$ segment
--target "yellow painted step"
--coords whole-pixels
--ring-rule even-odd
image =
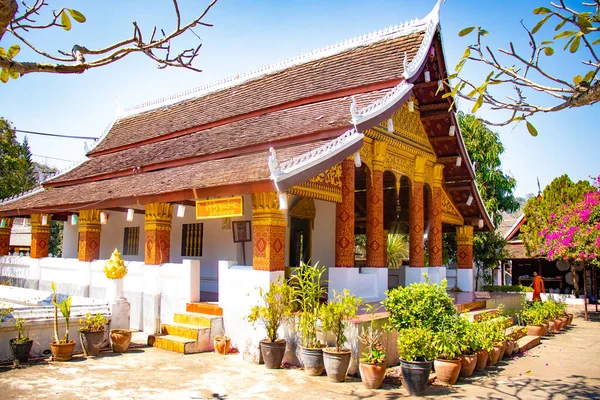
[[[204,302],[199,302],[195,303],[186,303],[186,311],[189,312],[198,313],[216,316],[223,316],[223,309],[214,303]]]
[[[196,313],[191,313],[188,312],[184,313],[174,313],[174,322],[177,324],[182,324],[191,325],[199,327],[205,327],[210,328],[211,324],[211,320],[214,316]]]
[[[178,323],[174,323],[172,324],[161,324],[161,333],[167,335],[172,335],[190,339],[194,340],[198,340],[199,336],[199,331],[202,329],[210,329],[206,327],[199,327],[195,325],[191,325]]]
[[[178,336],[168,335],[150,335],[148,338],[148,343],[150,346],[170,351],[177,352],[182,354],[186,354],[186,345],[195,343],[195,341],[190,339],[184,338]]]

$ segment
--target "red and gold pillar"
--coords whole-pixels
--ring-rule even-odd
[[[386,146],[384,142],[375,141],[373,148],[373,167],[367,180],[366,196],[367,200],[367,222],[366,226],[367,242],[367,249],[366,266],[378,268],[385,267],[385,249],[383,241],[383,177]]]
[[[79,213],[79,227],[78,260],[88,262],[99,258],[100,252],[100,243],[101,231],[100,214],[101,210],[93,209],[89,210],[81,210]]]
[[[424,267],[424,169],[425,161],[423,157],[417,156],[415,162],[415,172],[412,184],[412,194],[410,198],[409,221],[409,267]]]
[[[279,203],[278,194],[274,192],[261,192],[252,194],[252,200],[253,214],[252,218],[253,232],[253,269],[267,271],[285,271],[285,239],[287,219],[285,211],[279,209]]]
[[[48,248],[50,232],[51,219],[52,215],[50,214],[31,214],[31,244],[30,257],[38,259],[43,258],[48,256]],[[44,225],[43,222],[47,222]]]
[[[458,269],[473,269],[473,226],[464,225],[456,227],[457,255],[457,265]]]
[[[145,244],[145,264],[150,265],[158,265],[169,262],[170,258],[170,242],[173,205],[168,203],[150,203],[145,205],[145,231],[146,235]]]
[[[428,235],[429,247],[429,266],[435,267],[439,267],[443,265],[442,248],[442,180],[443,176],[442,172],[444,166],[440,164],[436,164],[434,167],[434,171],[431,202],[429,209],[429,231]]]
[[[355,227],[355,166],[353,158],[349,158],[341,161],[342,171],[342,203],[336,203],[336,234],[335,267],[354,267],[354,261],[355,241],[354,237]]]
[[[4,221],[4,226],[0,228],[0,256],[5,256],[9,254],[10,240],[11,231],[13,223],[13,218],[2,218],[2,221]]]

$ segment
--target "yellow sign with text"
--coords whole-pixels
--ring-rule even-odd
[[[196,200],[196,219],[226,218],[231,217],[243,216],[243,196],[236,196],[236,197],[213,199],[215,200]]]

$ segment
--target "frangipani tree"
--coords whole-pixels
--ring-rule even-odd
[[[585,194],[583,200],[562,205],[549,215],[548,226],[538,233],[541,237],[540,254],[551,260],[562,260],[572,263],[581,263],[585,266],[589,264],[600,268],[600,193],[599,176],[596,180],[596,184],[591,191]],[[587,318],[587,298],[586,300],[586,320]]]

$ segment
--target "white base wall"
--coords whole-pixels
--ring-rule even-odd
[[[388,268],[329,268],[329,278],[328,297],[333,298],[334,291],[341,292],[346,288],[353,294],[361,298],[366,302],[374,302],[383,300],[385,297],[385,292],[388,288]]]
[[[260,359],[259,348],[259,342],[266,337],[266,330],[261,326],[254,326],[246,320],[252,306],[260,304],[259,289],[268,290],[270,283],[284,278],[284,271],[273,272],[253,270],[251,266],[236,265],[235,261],[220,260],[219,265],[219,305],[223,310],[225,334],[230,337],[232,345],[238,349],[245,360],[258,363]],[[280,338],[286,336],[283,328],[280,329]]]
[[[469,269],[459,268],[457,271],[457,285],[462,291],[467,292],[472,292],[475,290],[474,283],[474,273],[473,269]]]
[[[580,295],[580,298],[576,298],[573,294],[560,294],[542,293],[540,296],[543,302],[549,299],[567,304],[578,305],[584,305],[584,301],[583,294]],[[528,301],[532,301],[533,297],[533,292],[527,292],[526,297]],[[589,304],[588,304],[588,307],[594,306]]]
[[[411,267],[407,266],[405,269],[406,274],[405,283],[405,287],[413,283],[418,283],[426,281],[424,274],[428,273],[428,267]]]
[[[431,283],[441,284],[442,280],[447,280],[446,273],[446,267],[441,266],[439,267],[429,267],[427,268],[428,272],[428,276]]]

